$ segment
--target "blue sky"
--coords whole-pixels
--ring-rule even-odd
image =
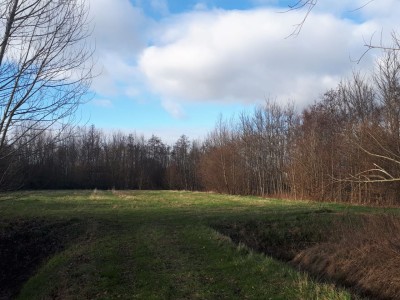
[[[92,87],[93,100],[81,107],[81,119],[107,131],[120,130],[128,132],[135,131],[148,137],[153,133],[171,144],[183,133],[193,139],[202,138],[210,131],[221,114],[228,118],[243,111],[249,111],[269,97],[283,104],[293,102],[299,110],[313,102],[326,90],[337,85],[340,80],[347,77],[356,69],[372,71],[374,57],[380,54],[372,51],[357,65],[352,60],[360,57],[364,50],[363,43],[376,32],[383,32],[384,41],[399,26],[400,1],[390,0],[374,1],[362,9],[355,12],[353,10],[365,4],[365,0],[345,1],[321,1],[309,17],[299,36],[294,38],[286,38],[304,16],[305,11],[295,11],[282,14],[287,5],[297,1],[249,0],[90,0],[91,18],[94,24],[93,41],[96,45],[96,71],[99,75],[94,79]]]

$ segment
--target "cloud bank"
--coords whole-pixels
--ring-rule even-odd
[[[291,27],[287,24],[293,24],[298,16],[293,14],[278,14],[274,10],[260,9],[250,11],[213,11],[190,14],[178,17],[164,26],[165,29],[153,46],[146,48],[139,60],[139,69],[145,76],[151,88],[161,96],[180,101],[231,101],[252,102],[262,99],[267,95],[285,99],[289,98],[301,104],[312,101],[311,97],[316,97],[313,91],[322,92],[337,82],[339,78],[349,71],[350,55],[360,55],[362,36],[370,32],[371,27],[368,23],[360,25],[344,20],[340,20],[326,14],[312,15],[312,26],[305,26],[300,37],[284,39],[290,34]]]
[[[356,65],[350,60],[359,58],[364,50],[363,41],[384,26],[396,27],[399,8],[398,1],[386,0],[375,2],[359,11],[354,19],[343,17],[343,11],[347,17],[351,9],[359,7],[359,2],[338,1],[331,5],[323,4],[310,15],[299,36],[286,38],[303,16],[304,12],[277,13],[282,9],[263,6],[248,10],[207,9],[203,6],[190,12],[174,15],[169,14],[165,1],[152,1],[153,6],[159,8],[166,16],[157,21],[149,19],[140,8],[135,7],[127,0],[93,0],[94,16],[97,24],[95,32],[104,72],[95,82],[94,89],[104,96],[119,94],[136,97],[146,94],[158,96],[161,105],[176,118],[185,115],[182,108],[186,102],[231,102],[254,103],[270,97],[283,101],[294,101],[299,108],[311,103],[326,90],[335,86],[341,78],[349,76],[353,69],[371,66],[372,55],[365,56],[360,65]],[[255,1],[267,3],[272,1]]]

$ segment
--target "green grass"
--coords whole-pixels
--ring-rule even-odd
[[[251,250],[242,244],[236,245],[232,240],[215,229],[222,224],[253,224],[274,223],[282,227],[274,233],[278,244],[286,239],[285,232],[293,225],[292,220],[298,220],[302,224],[310,224],[310,217],[318,216],[316,226],[325,222],[322,216],[345,210],[349,213],[369,210],[362,207],[345,207],[338,205],[221,195],[209,193],[198,193],[167,191],[40,191],[5,194],[0,199],[0,230],[6,230],[6,224],[18,220],[45,220],[51,224],[58,222],[72,222],[71,232],[63,230],[60,234],[64,236],[63,247],[45,259],[23,284],[18,295],[18,299],[231,299],[352,299],[348,292],[331,284],[316,282],[304,273],[300,273],[285,263]]]

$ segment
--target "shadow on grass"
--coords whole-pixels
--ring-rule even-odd
[[[0,299],[9,299],[15,297],[24,283],[28,280],[45,260],[54,254],[64,249],[68,244],[79,236],[83,231],[83,227],[81,223],[78,219],[67,220],[48,220],[36,218],[32,219],[23,219],[8,221],[0,221]]]
[[[324,209],[307,212],[285,214],[284,219],[280,216],[276,217],[269,217],[263,220],[246,220],[234,222],[228,221],[221,223],[212,223],[211,227],[223,234],[230,237],[236,244],[242,243],[256,251],[261,252],[283,261],[290,261],[301,251],[329,239],[332,222],[336,215],[333,211]]]

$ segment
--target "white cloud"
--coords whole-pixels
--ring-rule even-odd
[[[107,99],[96,99],[92,101],[93,104],[100,107],[107,108],[112,108],[113,106],[113,104],[111,100]]]
[[[90,5],[90,13],[94,23],[94,29],[93,36],[100,52],[114,52],[126,57],[131,57],[139,52],[145,47],[147,42],[148,30],[151,26],[151,22],[145,17],[140,9],[133,6],[129,0],[91,0]]]
[[[400,5],[399,1],[395,0],[381,0],[377,1],[365,0],[347,1],[341,0],[348,3],[346,7],[354,11],[355,10],[367,18],[379,19],[394,18],[398,16],[399,8],[400,10]]]
[[[179,102],[168,99],[163,99],[162,101],[162,105],[165,110],[176,119],[182,119],[186,116],[184,111],[182,107]]]
[[[267,7],[244,11],[210,10],[204,1],[199,1],[189,13],[168,16],[158,21],[152,20],[130,0],[91,0],[91,16],[96,24],[94,35],[97,44],[98,66],[103,72],[94,81],[92,89],[105,98],[124,96],[135,98],[146,93],[158,95],[163,108],[176,118],[184,117],[184,106],[187,101],[217,101],[222,102],[239,101],[245,103],[260,101],[268,96],[286,101],[293,100],[300,106],[310,103],[328,88],[335,86],[340,79],[351,74],[352,69],[371,65],[371,56],[364,57],[359,67],[350,61],[359,57],[363,52],[364,39],[368,40],[373,33],[383,29],[388,33],[399,24],[400,2],[393,0],[382,0],[372,2],[361,10],[354,13],[360,15],[353,21],[349,21],[350,11],[365,4],[365,0],[345,1],[322,1],[309,17],[300,35],[296,38],[285,39],[293,30],[293,26],[303,18],[305,11],[295,11],[284,14],[277,13],[280,9]],[[168,14],[168,3],[164,0],[151,0],[150,5],[161,14]],[[274,5],[274,0],[252,0],[259,4]]]
[[[96,43],[96,53],[97,63],[95,73],[99,75],[95,77],[91,88],[98,94],[102,96],[109,97],[124,94],[124,90],[130,90],[137,89],[138,79],[138,74],[136,70],[136,64],[138,56],[145,48],[147,44],[149,35],[152,29],[152,22],[143,13],[139,8],[133,6],[129,0],[90,0],[90,12],[94,25],[94,29],[92,37]]]
[[[199,2],[195,4],[193,8],[196,12],[197,11],[207,10],[208,8],[207,4],[203,2]]]
[[[162,15],[167,15],[169,14],[169,10],[167,0],[151,0],[150,3],[151,7],[156,11],[160,13]]]
[[[147,79],[150,87],[163,98],[173,99],[181,101],[233,101],[252,102],[263,99],[267,94],[284,100],[291,99],[302,105],[312,102],[323,92],[334,85],[341,76],[346,76],[354,66],[350,61],[350,56],[356,57],[362,54],[363,35],[370,32],[373,23],[357,24],[336,18],[328,14],[313,14],[299,37],[284,39],[292,30],[291,25],[295,24],[301,13],[279,14],[273,9],[260,9],[248,11],[232,11],[216,10],[204,12],[195,12],[177,17],[171,21],[162,24],[163,30],[155,45],[144,50],[139,62],[139,67]],[[367,56],[363,63],[370,63]]]
[[[129,91],[138,90],[138,85],[140,82],[137,68],[134,64],[127,60],[122,56],[112,52],[105,52],[100,55],[99,63],[97,65],[99,76],[95,77],[91,87],[96,93],[105,97],[115,97],[119,95],[124,95],[133,96],[135,95]]]
[[[400,13],[400,1],[390,0],[381,0],[379,1],[374,1],[370,3],[361,10],[361,11],[365,19],[373,19],[377,25],[376,31],[371,33],[366,37],[367,39],[372,37],[372,43],[378,44],[382,41],[388,43],[391,39],[391,35],[394,31],[400,34],[400,21],[399,17]]]
[[[130,86],[125,89],[125,95],[131,98],[134,98],[138,96],[139,94],[140,96],[140,91],[136,88],[132,86]]]

